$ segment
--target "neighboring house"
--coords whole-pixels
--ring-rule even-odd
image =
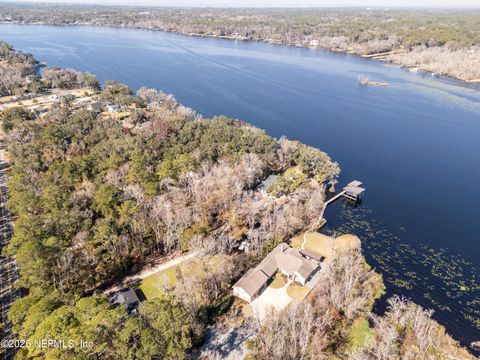
[[[310,46],[318,46],[319,44],[319,40],[310,40],[309,45]]]
[[[30,107],[30,110],[34,111],[36,114],[40,114],[45,113],[48,111],[48,108],[40,105],[37,105]]]
[[[152,122],[150,121],[146,121],[142,123],[140,123],[135,125],[135,129],[138,130],[142,130],[151,128],[152,124]]]
[[[258,188],[259,192],[264,196],[268,196],[268,189],[278,181],[278,176],[273,174],[269,176],[258,186]]]
[[[74,100],[76,96],[70,93],[66,92],[67,93],[62,93],[57,95],[56,98],[57,100],[69,102]]]
[[[91,101],[91,97],[87,96],[85,97],[78,98],[75,100],[75,104],[85,104]]]
[[[121,111],[121,109],[119,105],[113,104],[109,104],[111,105],[107,105],[107,111],[109,112],[116,113]]]
[[[129,288],[118,291],[110,296],[109,295],[109,300],[112,305],[114,306],[118,306],[125,305],[129,311],[135,308],[139,303],[140,302],[138,297],[133,289]]]
[[[99,100],[98,102],[93,102],[89,104],[87,108],[89,111],[96,112],[96,113],[101,111],[102,109],[102,104]]]
[[[233,286],[233,294],[238,297],[250,303],[261,294],[278,270],[290,279],[303,285],[309,280],[319,267],[319,261],[312,258],[308,258],[302,255],[300,251],[291,247],[285,243],[281,243],[276,247],[263,259],[259,265],[254,268],[247,271]]]
[[[26,84],[30,84],[31,83],[35,80],[36,76],[37,75],[28,75],[24,77]]]

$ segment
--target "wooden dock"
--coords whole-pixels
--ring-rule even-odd
[[[366,189],[359,186],[363,184],[359,180],[354,180],[349,183],[342,191],[331,198],[324,203],[319,216],[319,220],[315,226],[317,229],[321,227],[326,223],[326,219],[324,218],[324,214],[328,205],[329,205],[341,197],[344,197],[349,200],[356,202],[360,199],[361,195]]]
[[[339,193],[324,203],[324,204],[321,210],[319,218],[322,219],[324,218],[324,213],[326,210],[327,206],[335,201],[341,197],[345,195],[346,191],[344,189],[343,191]]]

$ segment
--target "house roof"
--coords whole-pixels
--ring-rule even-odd
[[[261,191],[266,191],[273,185],[277,182],[278,178],[278,176],[273,174],[271,175],[270,175],[262,182],[258,188]]]
[[[351,186],[358,187],[363,184],[361,183],[363,182],[361,182],[357,180],[354,180],[350,182],[347,186]]]
[[[238,287],[243,289],[249,296],[253,296],[266,284],[270,277],[265,274],[264,272],[257,268],[247,270],[247,273],[235,283],[234,287]]]
[[[268,277],[272,277],[276,272],[278,268],[277,262],[274,255],[280,253],[285,250],[289,249],[290,247],[288,244],[284,243],[280,243],[264,258],[256,268],[257,268],[267,275]]]
[[[344,189],[346,191],[353,194],[358,195],[359,195],[365,191],[367,189],[359,187],[347,185]]]
[[[263,272],[263,273],[269,277],[273,276],[277,270],[277,264],[274,257],[268,256],[259,264],[258,268]]]
[[[286,253],[275,254],[275,260],[276,258],[278,268],[283,271],[291,274],[298,270],[302,265],[302,260],[294,256],[290,255]]]
[[[92,110],[96,111],[100,111],[102,107],[102,103],[100,102],[92,102],[94,103],[90,103],[89,106]]]
[[[114,305],[132,305],[139,302],[139,301],[138,297],[133,289],[129,288],[128,289],[122,290],[114,294],[109,298],[110,302]]]
[[[293,248],[289,247],[289,248],[285,250],[285,253],[291,256],[293,256],[297,258],[302,259],[304,258],[298,249]]]
[[[317,268],[312,262],[308,261],[303,261],[301,267],[296,270],[296,273],[300,275],[303,279],[308,279],[310,276]]]
[[[305,256],[309,257],[318,261],[322,261],[324,258],[322,255],[314,251],[307,249],[303,249],[299,252]]]
[[[273,276],[278,270],[291,274],[298,274],[306,280],[317,267],[315,263],[305,258],[298,249],[291,248],[287,243],[281,243],[274,248],[260,263],[257,267],[251,269],[234,284],[234,287],[241,288],[250,296],[254,296]]]

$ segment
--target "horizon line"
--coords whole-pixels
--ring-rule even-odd
[[[442,5],[434,7],[430,6],[393,5],[391,6],[364,5],[288,5],[274,6],[276,5],[252,6],[245,6],[233,5],[229,6],[219,5],[189,5],[183,6],[163,4],[165,5],[146,4],[144,5],[138,4],[134,5],[130,4],[112,3],[99,2],[95,3],[80,1],[76,2],[66,1],[35,1],[0,0],[0,5],[5,4],[32,5],[39,5],[47,6],[51,5],[58,6],[80,6],[103,7],[119,7],[142,8],[147,8],[196,9],[348,9],[381,10],[397,10],[395,9],[412,10],[480,10],[480,5],[474,5],[470,6],[466,5],[461,6],[455,5]]]

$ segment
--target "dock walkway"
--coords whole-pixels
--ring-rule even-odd
[[[344,189],[343,191],[339,193],[324,203],[324,204],[321,210],[319,218],[322,219],[324,218],[324,212],[325,212],[328,205],[332,203],[339,198],[344,195],[345,195],[346,191]]]
[[[359,186],[363,183],[357,180],[353,180],[343,188],[343,191],[342,191],[328,200],[324,203],[320,213],[318,223],[323,225],[326,221],[324,218],[324,214],[328,205],[329,205],[338,199],[343,196],[348,199],[356,203],[360,199],[361,195],[366,189]]]

